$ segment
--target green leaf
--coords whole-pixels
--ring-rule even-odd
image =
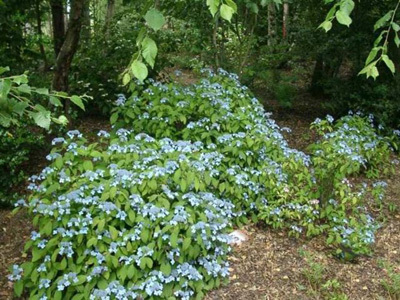
[[[257,14],[258,14],[259,10],[259,9],[257,4],[252,2],[248,2],[246,6],[249,8],[252,13]]]
[[[61,101],[56,97],[52,96],[50,96],[49,99],[50,103],[55,106],[57,107],[61,107],[62,105]]]
[[[30,113],[35,123],[39,126],[48,130],[50,126],[51,120],[51,115],[50,111],[45,110],[41,110],[37,112],[32,112]]]
[[[191,241],[192,241],[190,237],[186,237],[183,242],[182,249],[182,250],[186,251],[189,247],[191,243]]]
[[[179,232],[179,227],[175,227],[172,233],[170,238],[170,242],[172,247],[175,248],[179,245],[177,244]]]
[[[87,160],[83,162],[83,167],[85,171],[92,171],[94,168],[92,161]]]
[[[220,8],[220,13],[222,18],[230,22],[234,13],[234,9],[231,7],[225,4],[222,4]]]
[[[225,0],[226,4],[234,10],[234,12],[237,12],[237,4],[232,0]]]
[[[323,28],[325,31],[326,32],[330,31],[332,28],[332,22],[330,21],[326,21],[322,23],[319,27],[319,28]]]
[[[214,17],[217,12],[218,12],[218,8],[220,3],[220,0],[207,0],[206,3],[209,8],[210,11],[213,17]]]
[[[46,88],[39,88],[35,90],[33,90],[37,93],[43,95],[47,95],[49,94],[49,90]]]
[[[81,300],[85,299],[85,294],[77,294],[73,296],[71,300]]]
[[[382,17],[375,23],[374,28],[375,31],[382,27],[384,27],[391,19],[394,12],[392,9],[391,11],[390,11]]]
[[[388,68],[389,68],[392,73],[395,73],[396,69],[395,71],[395,66],[392,60],[386,55],[382,55],[382,59],[385,63]]]
[[[400,46],[400,39],[397,32],[396,31],[394,41],[397,47],[399,48]]]
[[[1,98],[6,99],[11,89],[12,84],[10,80],[1,80],[0,83],[0,94]]]
[[[110,118],[110,122],[112,125],[115,124],[116,120],[117,122],[118,116],[118,112],[116,112],[112,114]]]
[[[67,265],[67,261],[66,258],[63,258],[61,262],[58,264],[57,269],[61,271],[66,269]]]
[[[131,81],[131,77],[129,73],[125,73],[125,75],[123,77],[123,85],[125,86]]]
[[[23,282],[24,281],[20,280],[14,283],[14,291],[17,297],[21,297],[23,290]]]
[[[374,47],[369,54],[369,56],[367,58],[365,65],[367,65],[371,63],[376,57],[380,49],[379,47]]]
[[[27,102],[22,101],[17,103],[16,103],[13,108],[13,112],[19,115],[20,116],[22,116],[28,106],[29,106]]]
[[[142,82],[147,78],[148,74],[148,70],[145,64],[137,60],[132,63],[131,68],[133,75]]]
[[[143,57],[148,64],[153,68],[154,68],[155,61],[156,55],[157,57],[158,50],[157,46],[154,40],[150,38],[147,37],[143,40],[142,45],[143,48],[142,53]]]
[[[9,67],[0,67],[0,75],[11,70],[10,69]]]
[[[400,27],[397,23],[393,22],[392,25],[393,30],[396,32],[400,31]]]
[[[86,245],[88,248],[92,247],[93,245],[97,245],[97,237],[93,237],[89,239]]]
[[[135,214],[133,210],[129,210],[128,215],[129,220],[132,222],[136,221],[135,220]]]
[[[158,10],[153,8],[148,11],[144,17],[146,21],[148,26],[154,30],[157,31],[163,27],[166,21],[162,13]]]
[[[23,85],[18,86],[17,90],[22,93],[29,94],[31,94],[31,88],[30,86],[26,84],[21,84]]]
[[[140,261],[140,267],[143,271],[146,267],[146,266],[151,269],[153,265],[153,262],[151,258],[147,257],[143,257]]]
[[[74,95],[70,98],[71,102],[72,102],[83,110],[85,110],[85,109],[82,99],[78,96]]]
[[[56,291],[53,298],[51,299],[56,300],[61,300],[63,296],[64,295],[60,292],[62,291]]]
[[[349,27],[352,22],[352,20],[348,14],[344,11],[342,10],[338,10],[336,13],[336,17],[338,22],[341,24]]]
[[[180,185],[182,193],[183,192],[185,192],[187,188],[187,183],[186,179],[181,179]]]
[[[354,1],[352,0],[344,0],[340,5],[340,10],[344,12],[346,13],[344,14],[350,15],[354,9],[355,5]]]
[[[165,263],[161,265],[160,270],[165,276],[169,276],[171,273],[171,265],[169,263]]]
[[[109,228],[111,236],[112,239],[115,240],[117,239],[119,234],[118,230],[114,227],[113,226],[109,226]]]
[[[372,77],[375,79],[379,76],[379,72],[376,66],[376,61],[370,64],[360,71],[359,75],[362,74],[366,74],[367,78]]]
[[[32,262],[36,262],[37,261],[43,257],[45,253],[45,250],[41,250],[37,248],[34,248],[32,251]]]
[[[68,119],[63,115],[62,115],[57,118],[52,118],[53,122],[54,122],[63,126],[66,126],[68,123]]]
[[[9,127],[11,123],[11,117],[8,113],[0,111],[0,125],[4,127]]]
[[[42,233],[46,235],[50,235],[52,233],[53,225],[52,227],[52,222],[45,222],[47,223],[43,226]]]

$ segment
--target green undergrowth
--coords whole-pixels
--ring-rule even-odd
[[[229,265],[227,259],[232,239],[229,234],[234,226],[261,221],[272,227],[285,229],[295,236],[326,236],[327,244],[341,256],[346,248],[356,255],[370,253],[375,231],[380,227],[367,210],[365,200],[367,195],[382,196],[386,183],[369,181],[359,186],[352,183],[351,179],[360,174],[373,179],[392,171],[390,140],[378,135],[370,119],[359,115],[347,116],[335,122],[331,117],[314,122],[312,126],[320,135],[320,141],[310,147],[312,155],[290,148],[282,133],[287,128],[280,128],[246,87],[240,84],[236,75],[222,71],[204,70],[204,78],[198,83],[187,87],[150,81],[127,97],[120,95],[111,116],[112,132],[100,131],[98,142],[90,144],[77,130],[68,132],[66,138],[56,138],[53,142],[54,148],[47,157],[50,163],[39,175],[31,178],[29,199],[19,201],[17,205],[28,207],[37,228],[24,250],[32,254],[31,261],[13,267],[10,279],[15,281],[16,295],[26,294],[32,299],[165,299],[201,299],[210,290],[227,281]]]

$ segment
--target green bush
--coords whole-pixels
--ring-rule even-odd
[[[232,225],[262,220],[273,228],[286,228],[293,235],[306,234],[310,236],[325,233],[330,243],[342,253],[344,247],[348,247],[357,254],[368,252],[376,225],[368,214],[362,215],[359,201],[364,195],[353,189],[345,177],[376,167],[373,155],[380,152],[381,165],[388,159],[389,149],[385,140],[378,137],[370,124],[353,116],[333,124],[331,118],[315,123],[322,136],[321,142],[314,146],[314,155],[310,156],[289,147],[279,127],[247,89],[239,83],[236,75],[219,70],[217,74],[205,69],[206,77],[197,84],[187,87],[151,81],[127,99],[120,94],[111,118],[113,129],[110,134],[101,130],[99,142],[88,145],[78,131],[69,131],[66,138],[57,138],[52,142],[55,146],[48,158],[54,161],[36,177],[32,177],[30,188],[33,192],[27,203],[19,200],[18,205],[25,206],[35,215],[34,223],[38,228],[24,248],[32,253],[32,261],[14,267],[9,279],[17,281],[14,286],[17,296],[26,291],[31,299],[95,299],[109,297],[113,299],[159,298],[164,299],[180,299],[202,298],[207,290],[220,285],[228,275],[227,255],[230,241],[228,234]],[[325,178],[319,168],[330,168],[330,163],[347,165],[353,156],[340,154],[341,144],[349,137],[348,146],[362,156],[361,167],[338,173],[332,188],[318,189],[319,182]],[[336,207],[332,210],[322,201],[326,190],[336,197],[328,202]]]
[[[372,115],[365,117],[358,115],[348,115],[334,122],[332,117],[328,116],[326,120],[317,119],[312,126],[321,136],[320,141],[310,146],[313,156],[314,173],[319,189],[319,198],[321,209],[321,216],[329,221],[331,228],[328,232],[327,242],[341,245],[338,254],[345,255],[343,249],[349,249],[356,254],[363,253],[368,253],[370,244],[374,242],[374,233],[378,227],[371,216],[366,212],[366,198],[368,194],[372,197],[383,198],[384,187],[388,184],[384,182],[377,182],[369,185],[365,182],[358,185],[353,184],[348,178],[358,175],[363,174],[368,178],[379,178],[379,176],[393,171],[393,165],[390,158],[392,151],[389,138],[380,137],[374,127]]]
[[[28,178],[22,166],[29,160],[29,156],[35,151],[43,147],[43,135],[32,133],[31,128],[25,124],[20,127],[16,127],[11,130],[0,127],[0,206],[7,206],[11,205],[17,196],[18,185]]]

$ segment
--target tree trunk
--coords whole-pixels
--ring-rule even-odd
[[[159,10],[160,8],[160,0],[155,0],[155,8]]]
[[[84,9],[83,13],[82,26],[82,37],[81,37],[83,41],[90,41],[91,37],[91,25],[90,6],[90,1],[85,1]]]
[[[115,0],[108,0],[106,16],[105,23],[105,28],[106,36],[109,36],[109,33],[111,22],[114,16],[115,12]]]
[[[40,0],[36,0],[35,4],[35,8],[37,21],[37,33],[39,38],[38,42],[40,50],[40,52],[42,56],[44,64],[44,70],[47,70],[48,68],[48,64],[45,49],[44,50],[42,35],[43,37],[42,30],[42,20],[40,6]]]
[[[289,11],[289,3],[285,1],[283,4],[283,22],[282,29],[283,39],[286,39],[288,34],[288,29]]]
[[[270,3],[268,6],[268,44],[269,46],[273,45],[275,41],[276,29],[276,25],[275,14],[276,12],[275,5],[274,3]]]
[[[57,58],[55,72],[52,85],[53,89],[57,91],[68,91],[68,80],[69,72],[73,57],[77,50],[79,42],[82,24],[82,18],[86,0],[73,0],[71,4],[71,12],[68,29],[63,43]],[[68,109],[67,104],[65,109]]]
[[[219,15],[216,15],[214,23],[212,38],[214,50],[214,55],[216,67],[219,68],[220,66],[219,53],[218,40],[217,36],[219,23],[218,16]]]
[[[322,56],[318,56],[316,62],[313,73],[310,87],[310,91],[314,94],[319,94],[323,92],[323,89],[321,85],[321,81],[324,75],[324,62]]]
[[[64,41],[65,32],[64,11],[63,0],[51,0],[50,2],[52,18],[52,22],[54,46],[55,57],[57,58],[58,55],[60,51]]]

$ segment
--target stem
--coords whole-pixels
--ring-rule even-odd
[[[393,22],[400,5],[400,0],[399,0],[393,13],[388,29],[385,40],[383,47],[385,48],[383,50],[384,52],[385,55],[387,51],[387,46],[389,37],[392,27]]]

